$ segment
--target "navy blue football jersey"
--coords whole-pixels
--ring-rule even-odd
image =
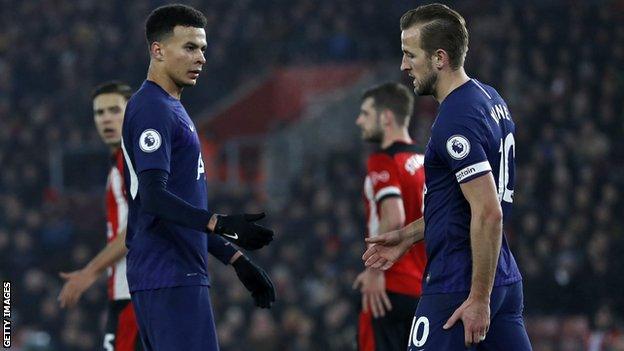
[[[199,285],[208,285],[207,262],[207,234],[203,232],[166,221],[144,212],[141,207],[141,200],[138,190],[138,174],[147,170],[162,170],[169,173],[167,190],[194,207],[207,210],[207,189],[199,139],[194,125],[180,101],[170,95],[154,82],[146,81],[128,102],[123,123],[122,136],[122,148],[124,153],[126,186],[129,208],[126,243],[129,250],[127,256],[127,276],[130,292],[134,291],[178,286]]]
[[[515,143],[514,138],[515,126],[507,106],[496,90],[475,80],[471,79],[450,93],[442,102],[431,130],[431,137],[426,147],[425,162],[426,191],[425,198],[425,242],[428,261],[423,282],[423,294],[447,293],[469,291],[471,286],[472,266],[470,238],[470,227],[471,213],[469,204],[463,195],[459,185],[492,171],[497,186],[503,212],[504,222],[509,216],[513,200]],[[494,282],[494,286],[508,285],[522,279],[504,234],[502,233],[502,245]]]

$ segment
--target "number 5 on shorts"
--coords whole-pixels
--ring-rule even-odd
[[[115,334],[110,333],[106,333],[104,337],[104,341],[103,345],[105,350],[108,351],[113,351],[115,350],[114,345],[115,338]]]

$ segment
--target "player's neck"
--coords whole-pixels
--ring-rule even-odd
[[[471,79],[467,75],[463,67],[461,67],[455,71],[443,72],[439,75],[438,82],[435,95],[436,100],[440,103],[454,90],[465,83]]]
[[[175,98],[179,100],[181,97],[181,93],[183,88],[178,86],[167,74],[157,67],[151,62],[148,69],[147,80],[154,82],[158,85],[170,95]]]
[[[109,150],[111,155],[115,155],[119,150],[121,146],[120,145],[122,144],[114,144],[116,145],[109,146]]]
[[[409,135],[407,128],[396,129],[390,130],[385,132],[383,139],[380,145],[381,149],[386,149],[396,142],[412,143],[412,140]]]

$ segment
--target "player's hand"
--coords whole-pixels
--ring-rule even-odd
[[[445,330],[451,328],[459,319],[463,322],[465,334],[465,343],[466,347],[469,347],[485,340],[486,335],[489,329],[490,319],[490,308],[489,301],[486,300],[473,298],[469,296],[469,298],[458,308],[454,312],[443,327]]]
[[[256,265],[243,255],[242,255],[232,263],[237,275],[245,287],[251,292],[257,306],[263,308],[270,308],[273,302],[275,302],[275,288],[269,276],[263,269]]]
[[[88,289],[97,279],[97,275],[86,269],[68,272],[59,272],[60,277],[66,281],[57,299],[59,301],[61,308],[72,307],[76,305],[84,291]]]
[[[231,242],[247,250],[256,250],[270,243],[273,239],[274,234],[272,230],[254,223],[266,216],[263,212],[258,214],[219,215],[218,215],[213,233],[221,235]]]
[[[402,238],[399,234],[399,230],[390,232],[367,238],[366,242],[373,245],[370,246],[363,255],[362,258],[365,262],[365,266],[367,267],[384,270],[389,269],[412,245],[408,238]]]
[[[367,268],[357,276],[353,284],[353,289],[357,289],[359,288],[362,295],[362,303],[363,311],[366,312],[371,311],[374,318],[382,317],[385,316],[386,312],[392,310],[392,305],[386,292],[384,272],[376,269]]]

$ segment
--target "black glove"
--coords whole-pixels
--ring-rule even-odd
[[[266,217],[263,212],[258,214],[219,215],[217,215],[217,221],[215,226],[214,233],[221,235],[231,242],[247,250],[256,250],[266,245],[273,240],[273,231],[260,225],[252,223]]]
[[[275,299],[275,288],[270,278],[267,273],[244,256],[241,256],[232,263],[237,275],[242,283],[251,293],[255,301],[256,306],[263,308],[270,308]]]

